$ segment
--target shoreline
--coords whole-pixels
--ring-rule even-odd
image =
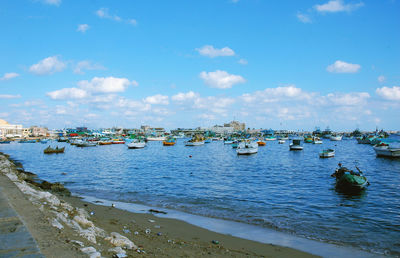
[[[304,257],[312,257],[317,254],[326,257],[375,257],[380,255],[365,252],[357,249],[320,242],[299,237],[242,223],[199,216],[171,210],[166,214],[152,214],[147,211],[153,207],[129,203],[113,202],[85,196],[62,196],[56,195],[60,200],[72,205],[76,210],[83,210],[94,215],[89,215],[84,219],[91,220],[93,224],[108,232],[114,231],[134,242],[138,249],[132,251],[124,250],[127,255],[143,253],[155,255],[168,255],[172,256],[181,255],[197,256],[206,255],[231,257],[232,256],[262,256],[285,257],[289,256]],[[111,255],[110,250],[102,249],[101,255]],[[111,208],[111,203],[116,204],[116,208]],[[65,223],[56,221],[65,227]],[[13,173],[18,173],[15,167]],[[76,249],[76,244],[70,244]],[[6,155],[0,154],[3,156],[10,160]],[[12,166],[16,166],[12,160]],[[155,250],[154,245],[158,246]]]
[[[175,257],[180,256],[197,257],[201,256],[222,257],[313,257],[317,256],[291,248],[270,244],[266,244],[214,232],[198,227],[177,219],[161,218],[148,213],[141,214],[127,211],[116,208],[86,202],[79,197],[55,194],[45,191],[24,181],[35,176],[25,171],[9,159],[8,155],[0,153],[0,186],[3,193],[8,199],[10,204],[16,211],[38,244],[43,255],[47,257],[112,257],[116,255],[120,257],[129,257],[142,255]]]

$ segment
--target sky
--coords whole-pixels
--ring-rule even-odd
[[[78,1],[56,0],[2,0],[0,4],[0,22],[2,33],[0,40],[0,119],[27,127],[34,125],[58,128],[85,126],[92,128],[122,127],[135,128],[145,125],[170,129],[181,128],[207,127],[235,120],[246,123],[246,127],[300,130],[329,127],[334,130],[373,130],[377,127],[389,130],[400,130],[400,0],[290,0],[274,1],[252,0],[210,0],[196,1],[172,0]]]

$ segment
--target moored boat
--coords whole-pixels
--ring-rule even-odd
[[[382,157],[400,158],[400,148],[394,148],[386,144],[380,144],[382,145],[377,145],[373,147],[374,150],[377,156]]]
[[[94,142],[82,141],[75,144],[77,147],[93,147],[97,146],[97,143]]]
[[[0,141],[0,144],[8,144],[12,141],[5,140],[1,140],[3,141]]]
[[[63,153],[65,149],[65,147],[59,148],[58,149],[58,145],[56,148],[52,148],[49,146],[45,149],[44,150],[44,154],[60,153]]]
[[[185,143],[185,146],[197,146],[204,145],[204,137],[200,135],[195,135],[193,138]]]
[[[112,144],[125,144],[125,141],[121,139],[112,139],[111,143],[112,141]]]
[[[313,144],[322,144],[323,143],[321,139],[318,137],[313,137]]]
[[[293,139],[289,146],[290,150],[303,150],[303,146],[301,144],[301,140],[299,139]]]
[[[278,144],[284,144],[285,142],[285,140],[281,139],[278,141]]]
[[[258,146],[265,146],[266,144],[266,142],[262,140],[258,140],[257,142]]]
[[[168,137],[164,142],[163,140],[163,145],[166,146],[171,146],[175,145],[176,141],[176,139],[172,137]]]
[[[147,141],[165,141],[166,139],[166,137],[160,136],[159,137],[155,137],[151,136],[152,137],[147,137]]]
[[[142,140],[136,139],[135,139],[131,142],[127,143],[128,148],[131,149],[137,149],[144,148],[146,146],[146,142]]]
[[[258,152],[258,144],[255,142],[253,142],[248,140],[240,143],[239,144],[236,151],[237,151],[237,155],[249,155],[254,154]]]
[[[331,141],[341,141],[342,139],[342,135],[331,135],[330,138]]]
[[[345,190],[361,190],[365,188],[365,187],[369,185],[369,183],[367,179],[363,174],[361,170],[357,167],[355,168],[359,171],[357,172],[348,169],[345,167],[343,167],[339,162],[339,166],[331,176],[336,178],[336,188],[342,189]]]
[[[324,149],[323,151],[319,153],[319,157],[322,158],[327,158],[334,157],[335,155],[335,150],[331,149]]]

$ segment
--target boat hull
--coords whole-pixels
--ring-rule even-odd
[[[186,141],[185,146],[199,146],[204,145],[204,141],[200,141],[202,142],[187,142]]]
[[[131,149],[137,149],[144,148],[146,145],[146,143],[142,142],[138,143],[131,143],[127,144],[128,148]]]
[[[298,151],[303,150],[303,146],[299,145],[295,145],[291,144],[290,146],[290,150]]]
[[[387,146],[379,146],[374,147],[374,151],[375,151],[377,156],[384,157],[389,157],[396,158],[400,157],[400,148],[391,148]]]

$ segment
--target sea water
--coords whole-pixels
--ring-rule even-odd
[[[377,158],[371,145],[358,144],[355,140],[332,141],[324,139],[323,145],[303,144],[304,151],[289,151],[288,141],[284,144],[280,144],[276,141],[267,142],[267,146],[259,147],[259,153],[248,156],[238,156],[234,148],[219,141],[195,147],[184,146],[184,140],[179,140],[175,146],[162,146],[162,142],[149,142],[144,149],[128,149],[126,145],[108,145],[85,148],[80,148],[64,143],[53,142],[46,145],[38,143],[13,143],[0,145],[0,150],[21,162],[26,170],[37,174],[40,178],[53,182],[62,182],[75,194],[128,203],[135,203],[197,215],[249,224],[256,227],[274,230],[296,236],[344,246],[353,247],[378,254],[400,255],[400,159]],[[367,189],[357,194],[342,193],[335,189],[335,179],[330,176],[339,162],[351,169],[360,168],[371,183]],[[49,144],[53,146],[66,147],[65,153],[46,155],[42,152]],[[318,153],[325,148],[335,149],[336,153],[335,158],[323,159],[319,158]]]

